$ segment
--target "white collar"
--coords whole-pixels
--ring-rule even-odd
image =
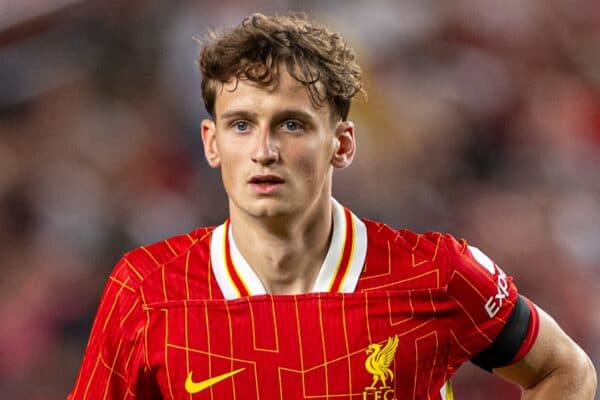
[[[339,204],[336,200],[332,198],[333,222],[333,233],[329,248],[311,292],[354,292],[366,258],[367,242],[366,225],[350,211]],[[210,254],[212,268],[218,284],[226,299],[234,299],[251,295],[258,295],[267,293],[258,276],[239,251],[232,234],[230,221],[228,219],[225,223],[215,228],[211,236]]]

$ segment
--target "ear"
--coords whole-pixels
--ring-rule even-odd
[[[216,126],[214,121],[209,119],[204,119],[201,123],[201,134],[204,147],[204,153],[209,165],[214,168],[220,167],[220,158],[216,141]]]
[[[337,123],[335,131],[336,149],[332,159],[332,165],[336,168],[345,168],[350,165],[354,157],[356,149],[356,145],[354,133],[354,124],[350,121],[341,121]]]

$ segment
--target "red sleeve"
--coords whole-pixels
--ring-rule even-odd
[[[146,365],[144,354],[144,340],[145,318],[142,308],[142,302],[137,289],[136,278],[125,261],[121,260],[116,266],[105,287],[87,345],[78,377],[72,391],[68,396],[68,400],[87,399],[109,399],[154,398],[151,394],[152,381],[150,370]]]
[[[449,356],[449,364],[457,366],[479,354],[492,345],[509,320],[519,295],[511,277],[507,275],[487,256],[477,248],[470,246],[464,241],[458,241],[448,235],[444,240],[449,251],[448,290],[448,295],[454,304],[452,317],[450,321],[451,346]],[[516,355],[513,361],[517,361],[517,357],[522,357],[529,351],[537,333],[537,314],[532,304],[527,301],[527,307],[531,309],[530,317],[524,328],[527,332],[523,340],[516,344],[516,348],[511,349]],[[507,329],[514,329],[510,325]]]

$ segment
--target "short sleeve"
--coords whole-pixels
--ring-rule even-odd
[[[153,398],[151,374],[144,357],[144,333],[145,319],[142,308],[142,303],[136,287],[135,277],[128,268],[127,263],[122,259],[116,266],[105,287],[92,328],[77,380],[67,400],[89,399],[110,399]]]
[[[479,249],[469,245],[464,241],[458,241],[448,235],[444,240],[449,251],[448,266],[448,295],[454,304],[450,324],[451,344],[449,359],[450,364],[458,365],[473,358],[491,346],[510,321],[515,320],[511,316],[516,304],[519,303],[519,295],[511,277],[506,274],[501,268]],[[527,326],[530,322],[528,319],[525,323],[525,334],[521,343],[515,343],[514,354],[521,354],[527,351],[523,346],[529,346],[532,342],[530,333]],[[532,307],[530,303],[526,302],[524,307]]]

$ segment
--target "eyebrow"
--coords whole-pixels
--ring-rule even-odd
[[[220,115],[220,118],[226,119],[237,118],[254,119],[257,117],[257,113],[243,110],[232,110],[230,111],[224,112],[224,113]]]
[[[307,121],[314,121],[314,116],[310,113],[306,112],[302,110],[294,109],[285,109],[275,113],[273,119],[276,120],[281,120],[291,118],[299,119]],[[257,119],[258,113],[245,110],[230,110],[220,115],[220,118],[225,119],[239,118],[246,119]]]
[[[314,121],[315,116],[314,118],[313,114],[306,112],[302,110],[292,109],[285,109],[276,113],[274,119],[277,120],[281,120],[290,118],[303,120],[304,121],[310,122]]]

